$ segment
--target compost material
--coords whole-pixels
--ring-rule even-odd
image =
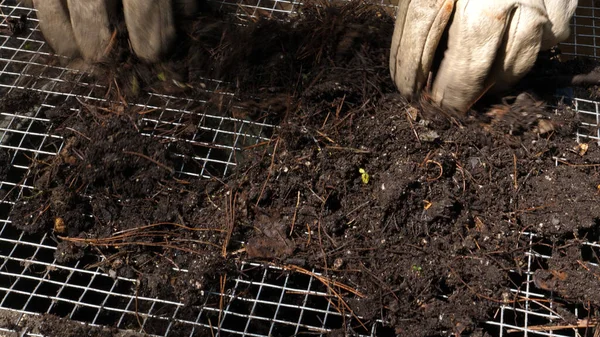
[[[341,296],[332,298],[352,320],[343,333],[366,332],[363,327],[382,318],[390,333],[404,336],[485,335],[499,305],[522,307],[523,298],[509,291],[525,280],[527,253],[533,248],[546,247],[554,259],[532,263],[536,287],[562,297],[559,307],[588,302],[591,314],[600,304],[600,298],[589,290],[599,288],[596,250],[579,244],[600,239],[600,150],[595,142],[576,144],[574,137],[579,117],[566,105],[551,108],[532,91],[518,92],[460,116],[450,116],[431,105],[426,95],[411,104],[397,94],[388,72],[388,52],[394,20],[378,6],[354,2],[342,4],[307,4],[300,15],[289,22],[260,20],[247,26],[238,26],[217,16],[202,16],[188,26],[191,39],[184,41],[170,61],[155,67],[141,64],[124,48],[114,50],[119,66],[106,66],[121,90],[109,92],[117,101],[132,100],[146,91],[175,93],[192,97],[207,97],[201,86],[206,77],[227,81],[238,96],[235,109],[212,100],[196,113],[218,110],[222,115],[248,118],[281,126],[266,142],[246,148],[234,172],[225,178],[195,179],[176,173],[181,165],[202,165],[192,160],[195,149],[185,142],[140,135],[151,127],[140,119],[149,112],[116,104],[106,105],[72,102],[48,111],[52,133],[61,136],[56,157],[33,159],[30,178],[35,189],[14,206],[11,217],[15,226],[28,232],[52,232],[60,243],[56,258],[62,261],[100,252],[106,259],[100,265],[113,274],[140,278],[139,295],[176,298],[191,306],[203,303],[202,289],[218,289],[219,275],[236,275],[236,261],[242,258],[280,265],[290,272],[314,268],[348,287],[329,284]],[[6,97],[1,104],[16,106],[12,97]],[[183,129],[196,127],[196,120],[189,119]],[[176,268],[189,269],[189,273],[175,272]]]

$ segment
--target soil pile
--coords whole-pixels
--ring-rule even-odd
[[[53,133],[65,138],[61,153],[49,162],[33,162],[32,173],[36,191],[15,206],[12,217],[16,226],[30,232],[54,230],[61,238],[60,259],[67,259],[102,250],[106,268],[117,275],[138,275],[143,281],[139,293],[154,296],[174,296],[190,304],[202,303],[200,291],[216,284],[222,272],[234,273],[236,257],[278,263],[291,270],[314,267],[350,286],[338,289],[348,305],[340,308],[355,315],[350,329],[364,333],[362,325],[382,318],[402,337],[476,333],[483,336],[486,324],[500,304],[520,306],[523,300],[507,289],[521,287],[531,243],[525,232],[537,235],[533,242],[552,248],[556,258],[549,264],[540,261],[534,278],[537,287],[564,295],[564,306],[585,301],[597,308],[600,300],[588,291],[598,287],[599,270],[588,262],[598,261],[594,250],[577,248],[582,240],[598,240],[600,221],[600,150],[596,144],[579,145],[573,140],[579,118],[567,107],[549,108],[532,94],[523,93],[463,118],[448,116],[428,103],[427,98],[410,105],[397,94],[388,72],[388,54],[394,21],[377,6],[354,2],[345,4],[307,5],[300,16],[290,22],[261,21],[246,28],[202,17],[190,29],[192,38],[170,62],[153,69],[127,57],[116,80],[123,90],[113,94],[129,99],[146,90],[199,95],[203,76],[231,81],[247,117],[280,125],[269,142],[245,149],[244,160],[227,179],[193,180],[174,173],[181,163],[194,164],[186,143],[142,136],[141,111],[77,104],[82,113],[76,115],[66,106],[49,111]],[[174,266],[191,270],[183,276],[171,270]],[[227,116],[237,111],[219,108]]]

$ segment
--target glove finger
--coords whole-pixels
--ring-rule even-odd
[[[33,0],[33,5],[37,12],[37,16],[39,20],[40,29],[46,41],[57,54],[69,57],[75,57],[79,55],[79,48],[76,41],[70,19],[66,0]]]
[[[173,11],[171,0],[123,0],[123,5],[125,20],[127,27],[132,48],[138,57],[148,62],[155,62],[159,60],[161,56],[165,54],[173,42],[175,37],[175,30],[173,16]]]
[[[114,0],[67,0],[71,24],[73,28],[73,33],[81,54],[85,60],[92,61],[100,61],[106,54],[108,45],[111,39],[110,17],[114,11],[116,3]],[[43,1],[47,0],[38,0],[38,2]]]
[[[411,96],[415,94],[424,86],[433,62],[436,50],[452,14],[456,0],[406,0],[400,1],[394,31],[390,56],[390,69],[392,77],[399,91],[406,96]]]
[[[508,0],[493,7],[485,1],[458,0],[453,20],[448,32],[448,41],[447,48],[434,81],[431,94],[434,101],[444,108],[465,112],[486,90],[486,81],[496,58],[498,49],[502,43],[510,16],[516,8],[514,2]]]
[[[550,22],[549,25],[549,29],[545,29],[542,44],[542,49],[546,50],[567,39],[570,33],[570,21],[575,12],[578,4],[578,0],[545,0],[545,7]]]
[[[544,28],[548,22],[545,11],[541,8],[537,8],[533,6],[521,6],[514,11],[510,19],[509,25],[502,44],[499,48],[495,64],[494,64],[486,86],[492,86],[490,92],[501,92],[507,90],[515,84],[529,72],[535,63],[541,47]]]

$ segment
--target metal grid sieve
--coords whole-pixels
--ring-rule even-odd
[[[47,133],[50,121],[43,116],[45,110],[73,100],[92,101],[103,100],[106,89],[90,80],[85,74],[56,65],[48,65],[49,50],[40,35],[34,11],[23,7],[14,0],[0,0],[0,29],[8,28],[6,18],[16,18],[26,13],[32,21],[26,34],[15,38],[0,33],[0,93],[34,92],[42,96],[42,103],[22,112],[0,111],[0,147],[9,151],[12,158],[8,181],[0,181],[0,190],[9,196],[0,205],[0,336],[40,336],[34,317],[48,313],[100,328],[109,327],[129,332],[146,332],[154,336],[238,335],[247,336],[279,336],[305,334],[321,334],[344,326],[349,320],[348,316],[340,314],[332,305],[326,288],[312,276],[288,273],[276,267],[249,263],[241,263],[242,276],[226,281],[226,292],[210,292],[203,306],[186,307],[175,299],[148,298],[136,296],[136,280],[122,277],[112,278],[98,268],[85,268],[98,261],[90,257],[68,264],[59,264],[53,258],[57,243],[48,235],[28,235],[10,227],[9,210],[25,190],[32,188],[25,179],[31,160],[56,155],[60,150],[61,138]],[[527,265],[522,277],[514,276],[521,288],[510,290],[528,299],[518,306],[500,306],[494,319],[489,324],[498,336],[536,335],[549,336],[592,336],[594,329],[575,329],[556,331],[538,331],[534,327],[561,319],[552,302],[552,294],[533,287],[532,272],[542,267],[551,254],[547,247],[538,243],[533,234],[527,234],[533,247],[527,254]],[[197,133],[185,139],[200,148],[196,160],[201,163],[200,168],[179,166],[180,173],[198,177],[226,175],[235,165],[236,151],[242,147],[265,140],[274,126],[205,113],[201,115]],[[143,100],[133,104],[146,110],[157,109],[144,117],[153,130],[148,134],[170,138],[177,137],[172,133],[186,116],[197,113],[195,107],[202,106],[206,101],[164,95],[148,94]],[[574,20],[574,38],[563,45],[565,54],[598,57],[595,39],[595,8],[592,1],[580,1],[581,5]],[[299,8],[300,2],[272,0],[225,0],[216,2],[242,19],[256,16],[285,17]],[[574,98],[574,109],[588,117],[577,138],[589,137],[600,142],[600,113],[597,102]],[[578,317],[584,320],[589,313],[582,305],[569,310]],[[221,82],[206,79],[207,92],[218,92]],[[383,328],[379,323],[371,326],[365,335],[376,336]],[[600,249],[598,243],[587,243],[591,249]],[[224,92],[225,98],[232,99],[233,94]],[[384,6],[394,7],[392,3],[382,2]]]

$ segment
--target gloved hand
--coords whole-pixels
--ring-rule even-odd
[[[390,56],[390,68],[392,77],[402,95],[409,97],[418,94],[426,85],[431,74],[430,98],[441,107],[463,113],[486,92],[502,92],[517,83],[533,66],[539,51],[549,49],[569,36],[569,22],[577,6],[577,0],[400,0]]]
[[[86,61],[100,61],[106,55],[109,50],[115,22],[110,22],[118,16],[117,11],[122,10],[127,28],[132,49],[138,57],[148,62],[154,62],[167,52],[175,38],[174,14],[174,6],[181,6],[184,11],[192,11],[196,0],[122,0],[122,8],[118,7],[118,2],[114,0],[27,0],[36,8],[41,30],[46,40],[56,53],[68,57],[82,56]]]

